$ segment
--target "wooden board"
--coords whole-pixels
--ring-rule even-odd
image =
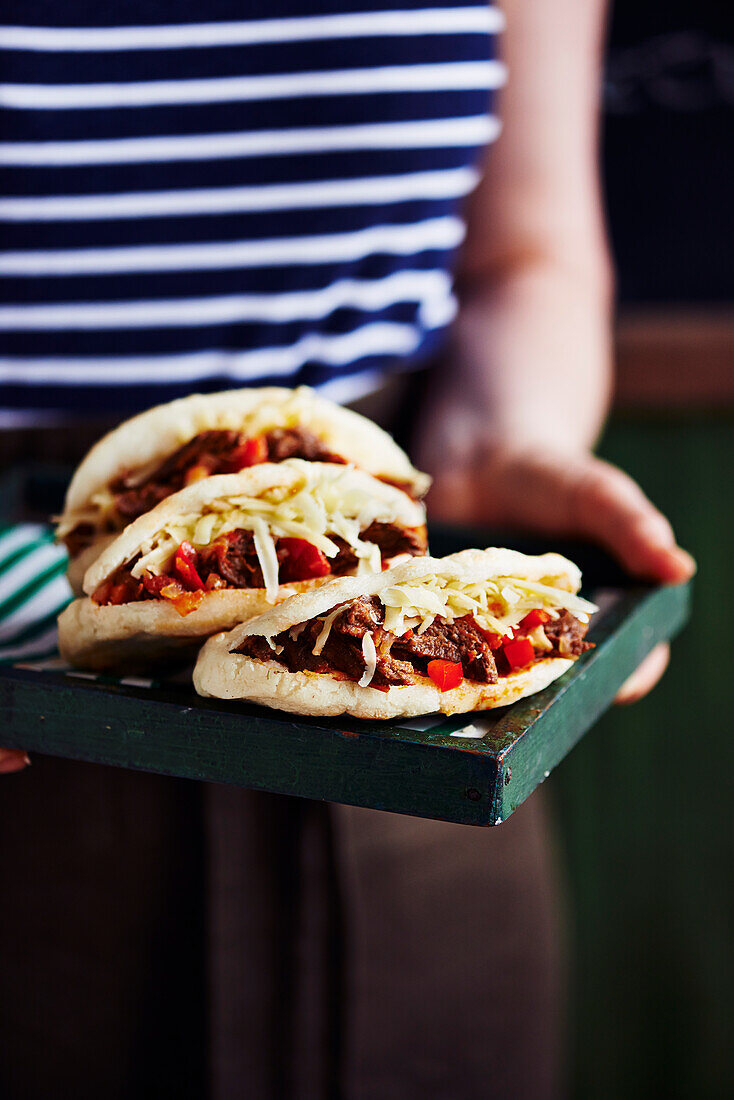
[[[607,558],[584,546],[565,545],[556,547],[581,564],[585,572],[585,593],[604,605],[589,634],[597,647],[581,657],[569,672],[543,692],[508,708],[466,715],[387,722],[296,718],[277,711],[197,697],[185,677],[166,683],[114,678],[21,663],[0,668],[0,707],[3,715],[2,744],[35,752],[100,763],[478,825],[497,825],[507,818],[563,758],[611,702],[620,685],[657,642],[673,637],[688,615],[689,586],[660,589],[629,587]],[[488,532],[435,529],[430,536],[434,553],[446,553],[468,545],[510,544],[531,553],[548,547]]]

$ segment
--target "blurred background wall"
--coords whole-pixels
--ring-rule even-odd
[[[731,777],[734,773],[734,660],[729,621],[734,604],[732,487],[734,466],[734,5],[706,0],[695,3],[616,0],[606,70],[603,158],[609,223],[618,272],[617,405],[602,443],[602,455],[626,468],[671,519],[681,542],[699,559],[693,620],[674,646],[670,671],[648,700],[605,717],[552,778],[570,894],[572,986],[571,1095],[575,1100],[635,1100],[652,1097],[717,1099],[734,1096],[734,956],[731,945],[734,903]]]

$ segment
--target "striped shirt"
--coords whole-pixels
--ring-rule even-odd
[[[461,204],[478,180],[478,156],[499,132],[491,97],[505,75],[493,47],[503,19],[495,7],[419,0],[396,9],[384,0],[340,0],[337,6],[290,0],[242,5],[230,0],[210,0],[203,23],[199,2],[64,0],[5,0],[0,29],[0,377],[5,420],[78,412],[127,412],[186,393],[260,382],[315,385],[341,400],[367,391],[383,372],[422,362],[435,350],[455,312],[450,269],[464,233]]]

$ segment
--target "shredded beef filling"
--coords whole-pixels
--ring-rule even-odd
[[[576,658],[588,649],[593,648],[593,643],[586,642],[585,637],[589,624],[582,623],[567,611],[561,611],[557,619],[551,620],[543,626],[546,637],[553,647],[552,651],[546,654],[550,657]]]
[[[365,665],[362,649],[362,638],[367,631],[372,633],[377,653],[377,665],[371,686],[386,687],[413,683],[414,670],[410,662],[398,660],[390,654],[390,640],[394,637],[383,630],[384,610],[378,598],[361,597],[346,606],[344,611],[333,623],[327,640],[319,657],[312,653],[324,624],[318,619],[311,620],[300,630],[295,628],[280,635],[275,641],[283,649],[278,657],[263,638],[248,637],[238,651],[262,660],[277,660],[291,671],[310,671],[324,673],[342,673],[348,679],[359,680],[363,674]]]
[[[470,616],[466,616],[451,623],[435,620],[422,635],[415,632],[408,638],[397,639],[393,647],[396,654],[411,662],[415,668],[424,673],[430,660],[440,659],[462,664],[463,673],[469,679],[485,683],[495,683],[497,679],[497,670],[493,653],[486,638],[482,635]]]
[[[143,483],[135,484],[133,475],[123,475],[111,483],[110,488],[115,496],[115,505],[118,513],[128,523],[153,508],[168,496],[184,487],[188,472],[195,466],[199,466],[209,474],[224,472],[228,459],[240,442],[239,432],[222,430],[200,433],[172,454]]]
[[[226,588],[261,588],[265,586],[252,532],[239,528],[220,536],[197,554],[196,569],[207,590]],[[173,575],[147,576],[138,580],[131,575],[133,561],[103,583],[94,595],[96,603],[123,603],[160,597],[160,587],[171,582],[180,583]],[[401,553],[423,555],[426,550],[426,529],[407,529],[387,523],[373,523],[361,535],[362,539],[379,545],[383,559]],[[331,573],[342,574],[357,565],[357,559],[348,544],[339,539],[334,539],[341,547],[335,558],[327,559]],[[288,583],[303,578],[292,572],[288,548],[278,540],[276,545],[281,583]]]
[[[363,541],[374,543],[380,547],[382,561],[406,554],[413,556],[424,556],[427,551],[427,533],[425,528],[404,528],[398,525],[378,521],[374,521],[360,536]],[[330,560],[332,572],[338,576],[356,567],[358,559],[356,554],[346,541],[338,537],[332,539],[339,548],[338,554]]]
[[[329,450],[315,434],[304,428],[281,428],[273,430],[265,435],[268,453],[268,461],[276,463],[293,458],[298,458],[308,461],[325,462],[339,464],[347,464],[345,459]]]
[[[239,471],[245,464],[236,454],[248,439],[245,435],[234,430],[213,430],[200,433],[166,459],[142,484],[134,484],[134,477],[122,476],[111,484],[111,491],[116,494],[116,507],[120,515],[128,522],[149,510],[168,496],[184,487],[189,473],[194,467],[201,468],[201,476]],[[344,459],[328,450],[313,433],[303,428],[291,429],[275,429],[264,435],[263,461],[278,462],[291,458],[344,464]]]
[[[372,634],[377,655],[376,669],[370,686],[379,688],[414,683],[416,673],[426,676],[428,661],[439,659],[461,664],[464,677],[475,682],[494,683],[511,670],[498,650],[492,650],[484,634],[469,615],[450,623],[437,620],[422,634],[412,631],[398,638],[384,630],[384,609],[378,598],[363,596],[345,605],[343,612],[333,620],[328,638],[319,657],[312,653],[323,627],[323,620],[315,619],[278,635],[273,643],[282,650],[278,654],[263,637],[249,636],[236,651],[252,658],[281,663],[293,672],[305,670],[320,673],[341,674],[357,682],[365,671],[365,662],[362,652],[362,639],[367,630]],[[543,627],[553,647],[552,652],[536,650],[536,658],[558,656],[577,657],[592,645],[584,640],[587,627],[566,610]]]
[[[257,588],[264,587],[264,580],[256,551],[252,532],[240,529],[223,534],[199,553],[198,565],[200,578],[207,584],[209,576],[216,575],[229,587],[240,588]]]

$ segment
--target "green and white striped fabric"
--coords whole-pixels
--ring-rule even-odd
[[[65,548],[55,543],[51,528],[38,523],[0,527],[0,664],[57,657],[57,639],[56,618],[73,597],[65,575],[67,556]]]

